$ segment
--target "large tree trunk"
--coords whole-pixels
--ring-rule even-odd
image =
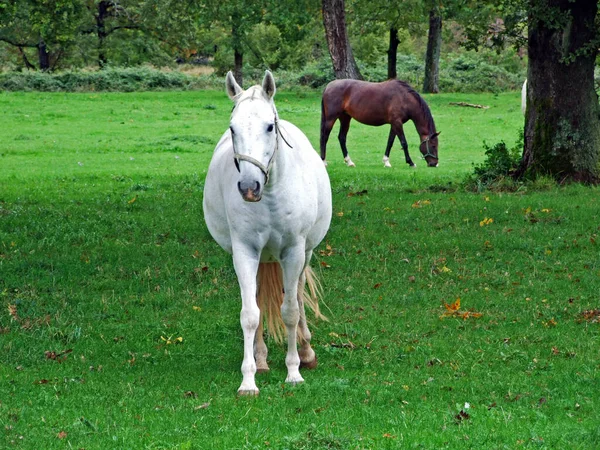
[[[41,71],[46,71],[50,70],[50,56],[48,52],[47,47],[44,41],[40,40],[37,47],[38,51],[38,55],[39,67]]]
[[[389,31],[389,45],[387,53],[388,57],[388,79],[395,79],[397,76],[397,50],[400,42],[398,38],[398,31],[395,27],[391,27]]]
[[[243,87],[243,35],[241,30],[242,26],[241,21],[242,21],[241,14],[237,11],[232,14],[232,37],[234,53],[234,69],[233,71],[234,77],[239,85]]]
[[[108,1],[100,1],[98,4],[98,9],[96,17],[96,31],[98,40],[97,44],[98,56],[98,65],[100,69],[104,68],[107,64],[108,60],[107,59],[105,47],[105,41],[108,35],[106,28],[106,20],[110,13],[109,9],[111,5]]]
[[[600,150],[600,110],[594,86],[594,66],[598,48],[595,44],[599,36],[594,24],[598,9],[597,2],[588,0],[529,0],[529,14],[527,104],[525,127],[525,144],[521,165],[516,175],[521,176],[528,172],[533,175],[548,174],[560,181],[578,181],[597,184],[600,180],[599,156]],[[536,11],[545,11],[544,17],[540,17]],[[553,18],[562,18],[557,23]],[[565,24],[557,28],[556,23]]]
[[[322,0],[322,4],[323,20],[327,42],[332,61],[334,71],[336,78],[341,79],[347,78],[356,79],[363,79],[353,56],[352,51],[347,34],[345,18],[345,9],[344,0]]]
[[[429,16],[429,27],[425,66],[425,70],[423,92],[428,93],[439,93],[439,67],[440,53],[442,41],[442,18],[438,7],[434,5],[430,11]]]

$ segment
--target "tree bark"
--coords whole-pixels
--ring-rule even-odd
[[[391,27],[389,31],[389,45],[387,53],[388,59],[388,79],[395,79],[397,76],[397,50],[400,42],[398,38],[398,31],[395,27]]]
[[[232,16],[232,37],[234,53],[234,69],[233,71],[234,77],[239,85],[243,87],[243,47],[242,43],[243,39],[243,35],[241,30],[242,26],[241,21],[242,21],[241,14],[236,11]]]
[[[425,66],[424,82],[423,89],[424,93],[439,93],[439,67],[440,53],[442,41],[442,19],[438,7],[434,5],[430,11],[429,16],[429,27]]]
[[[96,17],[96,32],[98,40],[97,46],[98,54],[98,65],[100,69],[104,68],[107,64],[108,60],[107,59],[105,47],[105,41],[108,35],[106,28],[106,20],[110,13],[109,9],[111,5],[108,1],[100,1],[98,4],[98,9]]]
[[[345,18],[345,7],[344,0],[322,0],[322,4],[323,20],[327,42],[332,61],[334,72],[337,79],[351,78],[352,79],[363,79],[353,56],[351,47],[348,39]]]
[[[594,86],[594,68],[600,34],[593,24],[599,10],[597,2],[588,0],[529,0],[529,24],[528,49],[529,61],[527,81],[527,107],[525,123],[524,149],[521,164],[515,176],[520,177],[526,174],[537,175],[550,175],[561,181],[578,181],[586,183],[598,183],[600,179],[599,157],[600,149],[600,110]],[[543,17],[538,11],[544,11]]]
[[[40,40],[37,47],[38,51],[38,56],[39,66],[40,70],[45,72],[50,70],[50,56],[45,43],[43,40]]]

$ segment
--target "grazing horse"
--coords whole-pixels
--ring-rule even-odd
[[[226,78],[226,90],[234,105],[228,129],[217,144],[206,177],[203,202],[204,216],[209,231],[220,246],[233,255],[233,263],[240,287],[242,304],[240,319],[244,340],[243,362],[241,368],[243,379],[238,391],[239,395],[257,395],[259,391],[255,381],[255,372],[269,370],[262,326],[265,317],[268,331],[275,339],[283,333],[283,326],[287,335],[286,382],[294,384],[304,381],[299,371],[300,366],[312,368],[317,366],[316,356],[310,344],[311,334],[307,326],[304,304],[313,309],[316,317],[323,317],[319,311],[315,278],[309,265],[314,248],[321,242],[329,228],[332,212],[331,189],[327,171],[307,138],[296,126],[279,118],[273,100],[276,90],[274,78],[267,70],[262,83],[243,91],[229,71]],[[308,282],[309,292],[304,288]]]
[[[328,84],[322,96],[322,106],[320,140],[321,158],[326,166],[326,145],[335,120],[340,120],[340,131],[338,136],[345,162],[349,166],[355,166],[348,154],[346,139],[352,117],[364,124],[374,126],[391,125],[390,131],[383,161],[385,167],[391,167],[389,156],[395,137],[398,137],[404,151],[406,163],[411,167],[415,166],[408,152],[408,146],[403,129],[403,123],[412,120],[420,137],[420,150],[429,167],[438,167],[438,135],[430,109],[422,97],[404,81],[392,79],[381,83],[374,83],[349,79],[334,81]]]

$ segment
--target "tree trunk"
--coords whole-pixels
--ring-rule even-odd
[[[529,0],[529,25],[528,48],[529,61],[527,83],[527,107],[525,123],[524,149],[521,164],[515,176],[548,174],[560,181],[578,181],[588,183],[598,183],[600,179],[599,156],[600,150],[600,110],[594,86],[594,68],[598,47],[595,43],[600,36],[593,23],[598,11],[597,2],[588,0]],[[543,17],[536,11],[545,11]],[[557,28],[556,23],[564,24]]]
[[[241,14],[237,11],[232,14],[232,37],[234,53],[234,69],[233,71],[234,77],[239,85],[243,87],[243,46],[242,44],[243,40],[242,25],[241,20],[242,22]]]
[[[323,20],[327,42],[332,61],[334,71],[336,78],[341,79],[347,78],[356,79],[363,79],[353,56],[352,51],[347,34],[345,18],[345,9],[344,0],[322,0],[322,4]]]
[[[234,72],[233,70],[234,77],[240,86],[244,85],[243,84],[243,53],[240,53],[236,48],[234,51]]]
[[[98,41],[97,45],[98,55],[98,65],[101,69],[105,67],[108,61],[106,56],[105,49],[105,41],[108,34],[106,30],[106,19],[110,13],[109,9],[111,5],[110,5],[108,1],[100,1],[98,4],[98,11],[96,17],[96,30]]]
[[[44,41],[40,40],[38,44],[38,53],[39,67],[41,71],[46,71],[50,70],[50,56],[48,52],[47,47]]]
[[[429,16],[429,27],[425,66],[423,92],[428,93],[439,93],[439,63],[442,40],[442,18],[438,7],[434,5],[430,11]]]
[[[395,79],[397,76],[397,50],[400,42],[398,38],[398,31],[395,27],[391,27],[389,31],[389,45],[387,53],[388,57],[388,79]]]

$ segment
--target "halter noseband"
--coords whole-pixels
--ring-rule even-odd
[[[428,137],[421,141],[420,145],[422,145],[424,142],[426,145],[426,149],[427,151],[425,155],[422,155],[422,159],[426,159],[427,156],[437,159],[439,158],[436,155],[432,154],[430,149],[429,142],[432,138],[436,136],[435,134],[432,135],[428,136]]]
[[[233,136],[232,139],[232,146],[234,154],[234,162],[237,170],[240,172],[239,161],[247,161],[259,168],[263,173],[265,177],[265,186],[269,180],[270,171],[274,163],[275,155],[279,147],[279,135],[288,146],[288,147],[293,148],[285,138],[281,132],[279,125],[278,117],[275,109],[273,105],[274,120],[274,124],[276,139],[275,147],[267,166],[266,166],[256,159],[250,156],[238,153],[237,153],[233,144]]]

